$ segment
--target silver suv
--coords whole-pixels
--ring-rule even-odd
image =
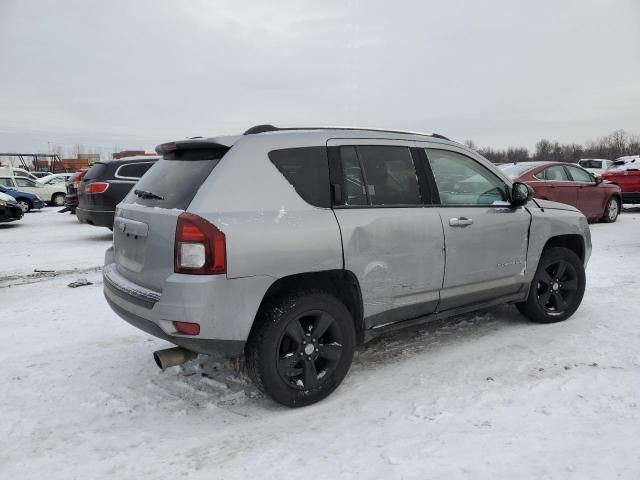
[[[280,403],[291,406],[309,405],[329,395],[348,374],[355,347],[387,331],[511,302],[529,319],[547,324],[571,317],[581,303],[585,286],[585,266],[592,250],[587,219],[572,206],[532,199],[532,192],[525,184],[512,182],[479,154],[440,135],[356,128],[281,128],[265,125],[251,128],[244,135],[189,139],[160,145],[156,151],[164,157],[147,172],[116,210],[113,247],[106,252],[103,289],[110,307],[130,324],[179,346],[153,354],[162,369],[204,354],[244,355],[249,374],[258,387]]]

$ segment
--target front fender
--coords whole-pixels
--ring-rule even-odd
[[[570,207],[566,209],[545,208],[535,205],[528,205],[532,218],[530,230],[529,248],[527,254],[527,262],[532,268],[527,269],[528,280],[532,280],[543,251],[548,242],[557,237],[575,236],[581,238],[583,250],[583,260],[586,267],[592,251],[590,230],[586,217]],[[551,204],[556,202],[547,202]]]

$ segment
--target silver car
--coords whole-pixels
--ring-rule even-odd
[[[251,128],[243,135],[184,140],[160,145],[157,150],[163,157],[148,171],[116,210],[113,247],[107,250],[104,269],[104,293],[111,308],[130,324],[179,346],[153,354],[162,369],[204,354],[244,355],[249,374],[258,387],[279,402],[290,407],[311,404],[329,395],[342,382],[350,367],[355,347],[387,331],[511,302],[531,321],[546,323],[560,321],[572,315],[580,305],[585,287],[585,267],[591,252],[590,231],[585,217],[571,206],[533,199],[531,190],[523,183],[513,183],[479,154],[440,135],[383,130],[347,128],[281,128],[265,125]]]

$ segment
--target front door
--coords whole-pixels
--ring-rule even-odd
[[[416,170],[416,164],[421,165],[404,142],[388,140],[373,140],[337,139],[327,142],[330,151],[333,192],[341,192],[334,200],[334,209],[342,234],[345,269],[354,273],[358,280],[362,295],[366,328],[417,318],[434,312],[437,306],[444,273],[444,241],[442,225],[437,209],[429,205],[431,196],[425,192],[424,171]]]
[[[439,309],[441,311],[527,291],[524,279],[530,220],[530,215],[524,207],[512,208],[508,202],[508,185],[479,161],[461,152],[436,148],[426,148],[425,153],[438,190],[440,205],[438,209],[444,228],[446,250],[445,265],[445,274]]]
[[[577,188],[577,195],[578,197],[576,206],[586,217],[591,218],[599,217],[603,215],[606,192],[596,184],[593,176],[588,172],[576,166],[568,165],[566,167],[570,175],[572,181]]]

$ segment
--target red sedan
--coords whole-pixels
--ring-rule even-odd
[[[621,209],[622,201],[621,190],[618,186],[594,176],[582,168],[574,164],[555,162],[521,162],[516,164],[504,164],[499,166],[503,172],[513,180],[526,183],[534,189],[536,198],[554,201],[571,205],[577,208],[590,220],[599,220],[609,223],[616,220]]]

